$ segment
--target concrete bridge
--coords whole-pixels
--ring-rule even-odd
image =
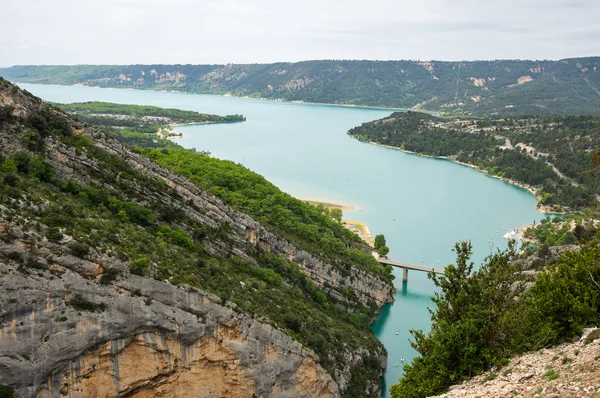
[[[377,260],[380,264],[391,265],[391,266],[403,269],[403,282],[407,282],[408,278],[408,270],[414,270],[424,272],[428,272],[432,271],[438,274],[444,274],[444,269],[437,268],[420,265],[411,264],[407,263],[389,260],[388,259],[378,258]]]

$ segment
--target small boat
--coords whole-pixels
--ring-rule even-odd
[[[398,335],[399,334],[397,330],[395,334]]]
[[[394,366],[394,367],[398,367],[398,363],[397,362]]]
[[[401,357],[401,361],[404,362],[405,358],[403,357]]]

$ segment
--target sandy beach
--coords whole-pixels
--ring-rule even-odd
[[[304,199],[298,199],[314,206],[322,205],[323,207],[331,209],[334,208],[338,208],[342,210],[343,211],[347,211],[356,210],[356,207],[350,205],[344,204],[338,204],[327,202],[319,201]]]
[[[371,235],[369,228],[363,223],[359,221],[346,219],[342,219],[341,224],[345,227],[351,231],[355,233],[363,240],[373,248],[374,243],[374,239]],[[356,210],[356,207],[346,204],[340,204],[311,200],[299,199],[314,206],[322,205],[326,208],[332,209],[333,208],[338,208],[343,211],[347,211]]]
[[[372,248],[374,244],[374,240],[372,237],[368,227],[362,222],[353,220],[343,219],[341,224],[348,229],[354,232],[362,239],[369,244]]]

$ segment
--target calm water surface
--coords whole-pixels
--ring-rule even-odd
[[[360,142],[345,135],[349,129],[364,122],[387,116],[391,110],[354,108],[306,104],[282,103],[249,99],[176,93],[20,84],[26,89],[44,99],[57,102],[101,101],[169,107],[218,114],[242,114],[248,118],[245,123],[178,127],[184,136],[176,141],[185,147],[207,150],[217,157],[238,162],[263,175],[283,190],[297,197],[352,205],[356,210],[345,212],[344,217],[365,222],[373,234],[382,233],[386,236],[392,259],[435,266],[445,265],[453,261],[452,247],[457,240],[471,240],[474,247],[474,259],[479,261],[496,248],[506,246],[501,228],[515,228],[543,218],[536,208],[535,198],[526,191],[449,161],[425,158]],[[386,388],[395,383],[402,372],[401,356],[408,362],[416,355],[408,341],[410,328],[429,329],[430,321],[427,309],[434,287],[424,273],[411,271],[407,285],[401,282],[401,270],[396,270],[396,302],[383,308],[372,329],[389,351],[388,369],[384,381]]]

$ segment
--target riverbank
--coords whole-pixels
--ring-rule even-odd
[[[342,219],[342,225],[353,232],[354,232],[362,239],[366,242],[372,247],[374,246],[374,240],[371,235],[369,228],[363,223],[359,221],[352,220],[346,219]]]
[[[401,152],[423,157],[447,160],[474,169],[483,173],[492,178],[498,179],[510,184],[526,190],[532,194],[536,199],[538,203],[537,208],[541,213],[550,214],[566,214],[566,211],[557,211],[549,206],[541,204],[542,196],[538,194],[538,190],[536,187],[508,178],[489,174],[489,172],[475,165],[459,161],[452,157],[446,156],[436,156],[419,153],[388,145],[382,144],[372,141],[368,143],[382,147],[397,150]]]
[[[168,139],[180,139],[185,135],[180,131],[174,132],[176,127],[190,126],[203,125],[222,124],[229,123],[238,123],[246,120],[241,120],[239,121],[208,121],[204,122],[182,123],[171,123],[167,124],[167,128],[163,129],[164,128],[159,128],[159,130],[156,134],[161,138]]]
[[[347,219],[342,219],[341,222],[342,225],[349,230],[355,233],[364,241],[370,246],[373,247],[374,245],[374,239],[371,234],[369,228],[363,223],[359,221]],[[349,211],[356,210],[356,207],[350,205],[344,204],[339,204],[312,200],[300,199],[304,202],[316,207],[320,205],[328,209],[332,209],[336,208],[345,211]]]
[[[357,209],[353,206],[345,204],[338,204],[327,202],[326,202],[311,200],[300,199],[300,200],[316,207],[317,206],[321,205],[325,208],[331,209],[336,208],[338,208],[343,211],[350,211],[355,210]]]

